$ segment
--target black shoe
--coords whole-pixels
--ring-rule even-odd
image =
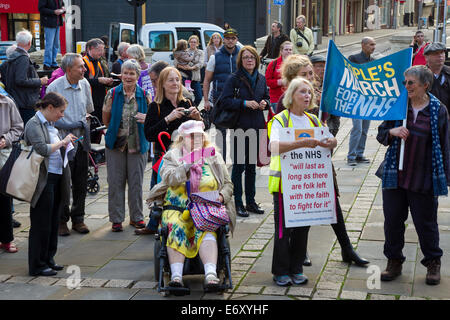
[[[43,276],[52,276],[57,275],[57,271],[54,270],[50,268],[46,268],[48,269],[45,269],[38,274],[38,275]]]
[[[362,156],[361,157],[357,156],[359,157],[356,157],[356,162],[359,163],[370,163],[370,160],[369,159]]]
[[[351,246],[347,248],[341,248],[341,253],[343,261],[348,263],[355,262],[356,265],[359,266],[363,267],[370,263],[371,262],[367,260],[358,256],[358,255]]]
[[[347,165],[352,166],[356,166],[357,164],[357,163],[356,159],[347,159]]]
[[[50,66],[44,65],[43,68],[43,70],[49,71],[53,71],[54,69]]]
[[[21,223],[14,219],[12,219],[12,222],[13,228],[19,228],[21,225]]]
[[[303,265],[304,266],[312,266],[312,263],[309,257],[309,256],[307,252],[304,260]]]
[[[247,203],[246,209],[247,211],[257,214],[264,214],[264,210],[261,209],[258,205],[259,204],[254,203],[249,205]]]
[[[243,206],[238,206],[236,209],[237,215],[241,217],[249,217],[249,214]]]
[[[50,268],[56,271],[60,271],[64,269],[64,266],[63,266],[56,264],[54,265],[50,265]]]

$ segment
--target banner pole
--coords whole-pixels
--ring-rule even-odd
[[[402,139],[401,142],[400,152],[399,165],[399,171],[403,171],[404,152],[405,146],[405,140]],[[406,119],[404,119],[402,124],[406,129]]]

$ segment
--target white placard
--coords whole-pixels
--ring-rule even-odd
[[[332,169],[331,156],[331,150],[320,147],[313,148],[301,148],[284,153],[280,155],[281,165],[285,225],[287,228],[316,225],[336,223],[335,194]],[[306,129],[290,128],[280,129],[280,141],[293,141],[308,137],[313,137],[319,140],[332,136],[326,126]]]

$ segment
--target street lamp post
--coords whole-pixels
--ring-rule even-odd
[[[137,45],[138,41],[138,8],[146,3],[146,0],[126,0],[129,5],[133,6],[134,12],[134,22],[135,28],[134,37],[134,41]]]
[[[435,29],[434,33],[433,42],[435,42],[439,41],[440,37],[439,36],[439,20],[440,22],[439,16],[439,12],[440,0],[435,0],[436,5],[435,12]]]

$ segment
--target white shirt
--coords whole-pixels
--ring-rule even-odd
[[[290,113],[290,117],[292,121],[293,127],[294,128],[309,128],[311,127],[309,118],[305,115],[299,116],[295,115],[292,113]],[[280,141],[279,132],[280,134],[280,129],[283,129],[283,127],[278,120],[274,120],[272,124],[270,142],[275,141]]]

